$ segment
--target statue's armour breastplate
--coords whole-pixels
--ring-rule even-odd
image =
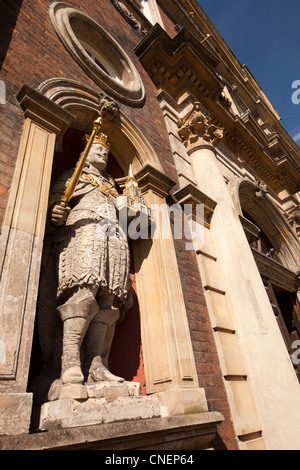
[[[71,211],[67,221],[67,225],[71,225],[84,218],[88,217],[98,221],[103,218],[109,218],[112,213],[116,208],[116,198],[111,194],[103,194],[99,189],[95,187],[82,196],[78,196],[74,198],[73,204],[76,203]]]
[[[118,224],[115,206],[116,198],[111,194],[104,194],[96,187],[89,191],[87,187],[84,194],[76,195],[72,202],[73,206],[63,230],[59,248],[58,271],[59,284],[58,289],[58,296],[62,295],[71,289],[81,286],[93,285],[113,294],[121,300],[126,298],[128,285],[129,271],[129,252],[127,239],[119,236],[118,229],[110,238],[109,224],[113,227],[112,222]]]

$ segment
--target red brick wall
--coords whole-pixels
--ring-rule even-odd
[[[35,88],[44,80],[55,77],[64,77],[79,81],[99,90],[71,57],[57,37],[48,15],[48,9],[53,0],[10,0],[1,4],[0,32],[0,80],[5,81],[7,92],[7,101],[5,105],[0,105],[1,142],[0,147],[0,224],[1,224],[15,165],[24,121],[23,115],[15,96],[24,83]],[[236,448],[233,429],[231,423],[229,409],[211,328],[195,254],[184,250],[184,240],[176,240],[176,249],[195,357],[200,386],[204,387],[211,411],[219,411],[225,416],[225,422],[220,428],[216,447]],[[145,104],[138,107],[128,107],[119,102],[122,110],[137,126],[153,147],[158,156],[167,175],[176,182],[177,176],[163,117],[156,98],[157,90],[134,54],[133,49],[139,41],[129,25],[113,6],[110,0],[93,1],[87,0],[70,0],[71,4],[91,17],[106,29],[122,46],[136,66],[142,78],[146,92]],[[162,11],[163,20],[170,35],[174,35],[173,24]]]
[[[11,0],[1,4],[0,32],[0,62],[1,68],[0,79],[5,82],[7,90],[7,105],[1,105],[0,123],[2,135],[0,151],[0,225],[1,225],[5,206],[18,150],[23,121],[22,113],[15,96],[24,83],[35,88],[44,80],[55,77],[64,77],[80,81],[99,91],[99,88],[88,77],[71,57],[57,37],[48,15],[48,10],[52,0]],[[151,143],[154,149],[160,158],[166,172],[175,180],[176,176],[174,165],[168,166],[171,159],[171,153],[168,144],[168,137],[162,115],[159,111],[159,107],[156,97],[157,91],[144,69],[137,60],[133,50],[139,39],[131,30],[130,26],[112,5],[110,1],[93,2],[89,0],[72,0],[72,5],[90,16],[102,26],[118,41],[135,64],[143,80],[146,92],[146,104],[134,108],[125,106],[119,102],[120,106],[131,120],[136,123],[141,131]]]
[[[176,35],[175,26],[174,22],[168,17],[164,10],[162,5],[158,4],[159,11],[163,22],[165,31],[166,31],[171,38],[172,38]]]

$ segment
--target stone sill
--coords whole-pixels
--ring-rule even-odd
[[[196,450],[207,449],[217,433],[217,426],[221,424],[224,419],[219,412],[206,412],[165,418],[156,418],[118,422],[49,431],[16,436],[0,436],[0,450],[120,450]]]

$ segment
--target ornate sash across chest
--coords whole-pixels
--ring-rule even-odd
[[[110,183],[106,184],[105,184],[100,181],[98,181],[91,173],[90,175],[82,174],[81,179],[85,181],[98,188],[102,193],[106,195],[111,194],[115,196],[119,196],[119,194],[117,190]]]

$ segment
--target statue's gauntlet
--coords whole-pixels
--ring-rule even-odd
[[[54,205],[51,211],[51,214],[50,219],[52,224],[56,226],[60,226],[64,225],[69,215],[70,211],[70,207],[61,207],[63,206],[56,204],[58,205]]]

